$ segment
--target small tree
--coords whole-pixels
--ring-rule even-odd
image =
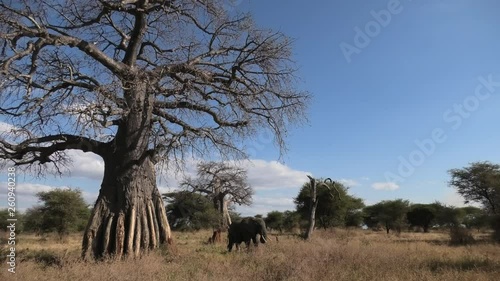
[[[435,220],[434,220],[436,224],[443,228],[451,228],[460,226],[463,222],[465,217],[465,211],[459,208],[452,206],[448,206],[439,202],[431,204],[431,205],[434,210],[435,216]]]
[[[363,214],[362,210],[354,209],[352,210],[348,210],[345,220],[345,226],[348,227],[357,227],[355,228],[361,227],[361,226],[363,223]],[[361,208],[365,206],[362,203]]]
[[[283,219],[283,226],[285,230],[286,231],[290,232],[296,229],[300,228],[301,217],[299,213],[295,211],[285,211],[283,214],[284,218]]]
[[[400,199],[392,200],[382,201],[374,205],[366,207],[363,211],[365,215],[365,224],[370,227],[375,227],[373,226],[379,225],[384,226],[388,235],[390,230],[394,230],[400,231],[405,223],[406,219],[406,214],[408,210],[409,206],[409,201]]]
[[[173,229],[182,230],[198,230],[202,228],[208,228],[213,227],[218,224],[219,218],[217,210],[213,208],[213,205],[210,199],[203,195],[186,191],[182,191],[178,192],[167,193],[163,195],[164,199],[167,203],[166,209],[167,211],[167,215]]]
[[[41,214],[41,223],[40,227],[42,232],[56,231],[61,238],[73,231],[83,231],[90,215],[90,211],[83,198],[80,190],[74,190],[67,188],[69,189],[55,189],[50,191],[37,193],[37,198],[43,203],[38,210]]]
[[[253,190],[247,181],[247,171],[224,162],[207,162],[198,164],[198,173],[196,179],[186,178],[180,185],[193,192],[197,192],[205,194],[212,199],[214,208],[218,210],[221,216],[220,228],[226,230],[231,223],[231,219],[229,213],[229,202],[241,205],[250,205],[253,192]]]
[[[429,229],[435,217],[435,211],[432,207],[428,205],[416,204],[417,205],[412,205],[410,210],[407,214],[407,220],[411,226],[417,226],[422,228],[425,233],[429,232]]]
[[[267,215],[265,219],[264,218],[267,227],[271,229],[275,229],[279,231],[281,233],[283,232],[284,224],[284,219],[285,217],[283,212],[277,211],[272,211],[267,214]]]

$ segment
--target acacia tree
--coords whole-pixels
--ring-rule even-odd
[[[219,162],[209,161],[211,162],[199,163],[197,166],[197,179],[187,178],[180,184],[185,188],[205,194],[212,199],[215,209],[219,211],[221,218],[220,228],[223,230],[227,229],[231,223],[228,207],[229,202],[241,205],[250,205],[253,193],[253,190],[247,181],[247,172],[246,170],[224,162]]]
[[[483,207],[493,214],[500,214],[500,165],[487,162],[477,162],[469,164],[470,166],[459,169],[452,169],[449,171],[451,178],[449,185],[457,190],[459,194],[463,196],[466,204],[471,201],[481,203]]]
[[[433,221],[436,216],[436,210],[432,208],[432,205],[420,204],[413,204],[410,208],[406,215],[408,221],[411,226],[415,226],[422,227],[425,233],[429,232],[429,228],[430,228]]]
[[[163,194],[163,197],[167,204],[166,207],[167,216],[173,229],[182,230],[198,230],[202,228],[207,228],[214,227],[219,221],[219,216],[217,210],[213,208],[211,200],[205,196],[200,194],[187,191],[180,191],[178,192],[174,192]]]
[[[258,29],[249,16],[225,12],[220,0],[173,0],[66,0],[6,0],[0,2],[0,113],[2,120],[12,125],[11,134],[0,136],[0,159],[8,159],[7,164],[20,165],[42,174],[51,169],[60,172],[70,160],[67,153],[70,148],[102,156],[105,166],[100,192],[84,235],[82,246],[82,257],[138,255],[170,240],[170,229],[161,196],[156,185],[155,163],[179,163],[187,156],[198,157],[216,152],[225,157],[246,157],[243,140],[255,135],[256,130],[271,130],[282,153],[286,148],[284,142],[288,125],[303,119],[308,94],[297,90],[294,83],[294,66],[291,60],[290,40],[282,33]]]
[[[395,200],[385,200],[373,205],[365,207],[363,211],[365,215],[364,220],[365,224],[369,227],[376,227],[382,225],[386,230],[388,235],[391,229],[396,230],[400,232],[406,220],[406,215],[409,208],[409,200],[397,199]]]
[[[56,189],[45,192],[39,192],[37,196],[42,204],[41,208],[38,209],[42,218],[40,228],[42,232],[56,231],[61,239],[72,231],[81,231],[85,227],[85,223],[88,219],[90,212],[80,190],[75,190],[67,188],[69,189]]]

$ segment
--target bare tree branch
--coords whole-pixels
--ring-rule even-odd
[[[245,157],[245,142],[261,130],[269,130],[274,134],[276,144],[282,153],[286,151],[285,141],[289,125],[303,122],[309,95],[295,88],[295,68],[291,58],[291,40],[281,33],[258,29],[247,14],[231,16],[223,10],[220,1],[175,0],[167,1],[150,0],[124,1],[31,0],[18,3],[13,0],[0,2],[0,44],[2,48],[0,59],[1,96],[0,115],[7,117],[9,122],[38,136],[61,134],[80,136],[102,142],[112,142],[123,125],[135,118],[145,117],[140,126],[146,130],[148,150],[153,151],[156,161],[160,162],[183,158],[187,155],[200,157],[217,152],[223,157]],[[146,89],[138,95],[137,89]]]

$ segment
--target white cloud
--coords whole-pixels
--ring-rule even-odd
[[[399,189],[399,185],[397,183],[391,182],[376,182],[372,184],[372,188],[373,188],[377,190],[390,190],[390,191],[394,190]]]
[[[355,180],[351,179],[339,179],[341,180],[337,180],[340,182],[345,185],[345,186],[350,187],[358,186],[359,184],[360,183]]]
[[[101,157],[95,154],[89,152],[87,153],[77,150],[71,150],[67,152],[73,162],[69,172],[68,172],[63,175],[70,177],[80,177],[87,178],[95,180],[102,180],[104,172],[104,163]]]
[[[451,191],[446,193],[441,201],[443,203],[447,205],[451,205],[457,207],[473,206],[477,207],[481,207],[481,204],[476,203],[474,202],[467,204],[464,203],[464,199],[461,195],[454,191]]]
[[[306,175],[311,173],[305,171],[295,170],[287,166],[276,161],[268,161],[256,159],[251,160],[235,161],[227,161],[228,164],[237,166],[246,169],[249,184],[256,190],[269,190],[287,188],[299,188],[305,183],[309,181]],[[186,162],[184,171],[182,172],[164,171],[159,180],[161,185],[167,185],[163,188],[177,188],[180,182],[185,176],[196,177],[196,166],[201,160],[197,159],[193,159]]]
[[[311,174],[305,171],[295,170],[276,161],[269,161],[252,159],[254,160],[245,161],[242,166],[248,170],[248,180],[251,186],[256,190],[268,190],[286,188],[299,188],[308,181],[307,174]]]
[[[369,181],[371,179],[368,177],[361,177],[361,180],[365,181]]]

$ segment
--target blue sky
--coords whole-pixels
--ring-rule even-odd
[[[493,76],[492,81],[500,81],[500,34],[498,30],[500,19],[496,13],[500,5],[498,1],[415,0],[411,1],[364,0],[342,1],[312,1],[305,5],[303,1],[277,1],[242,1],[241,5],[250,9],[259,25],[279,30],[295,38],[295,58],[300,67],[299,75],[303,80],[303,87],[315,95],[310,114],[310,125],[295,131],[290,141],[290,151],[285,158],[285,163],[295,169],[308,170],[319,176],[355,179],[361,184],[350,189],[370,202],[391,198],[401,197],[417,201],[445,200],[452,190],[445,183],[450,179],[446,170],[462,167],[473,161],[500,162],[498,125],[500,120],[500,88],[476,106],[474,98],[475,90],[480,83],[477,77]],[[372,182],[386,182],[385,172],[397,173],[400,155],[406,158],[417,148],[415,142],[430,138],[434,129],[442,129],[447,140],[436,145],[435,151],[425,158],[424,162],[393,191],[382,191],[371,188]],[[391,15],[391,19],[370,42],[359,54],[353,54],[349,64],[340,47],[343,42],[355,46],[356,27],[364,31],[368,23],[374,20],[373,12],[387,11],[390,5],[398,6],[399,13]],[[454,105],[465,103],[470,117],[462,117],[455,112]],[[270,159],[274,157],[272,150],[260,153],[259,158]],[[361,181],[363,177],[371,178],[368,182]],[[457,116],[462,119],[462,124],[458,125]]]
[[[299,67],[300,87],[313,95],[308,124],[292,130],[288,140],[289,152],[283,157],[283,163],[278,163],[278,150],[270,144],[269,137],[263,134],[253,146],[253,164],[249,166],[249,180],[257,189],[253,206],[236,208],[244,214],[266,213],[271,210],[293,209],[292,197],[296,196],[301,184],[307,181],[306,172],[318,177],[330,177],[348,184],[352,193],[364,199],[368,205],[385,199],[403,198],[415,202],[432,202],[436,200],[457,205],[462,201],[447,184],[449,177],[446,170],[463,167],[474,161],[488,161],[500,163],[498,144],[500,140],[500,39],[498,10],[500,2],[492,0],[465,1],[461,0],[382,0],[302,1],[227,0],[228,6],[238,11],[250,11],[258,26],[281,31],[294,39],[294,59]],[[65,186],[81,187],[88,201],[96,200],[102,168],[100,160],[90,155],[75,154],[75,167],[71,176],[41,180],[26,178],[17,192],[27,193],[20,205],[26,208],[37,202],[32,196],[35,191]],[[158,184],[163,191],[174,189],[177,181],[169,176]],[[341,46],[356,48],[356,53],[346,56]],[[402,173],[398,169],[407,161],[412,172]],[[426,143],[427,150],[418,146],[415,142]],[[358,39],[366,36],[370,39],[361,44]],[[0,196],[0,208],[7,202]]]

